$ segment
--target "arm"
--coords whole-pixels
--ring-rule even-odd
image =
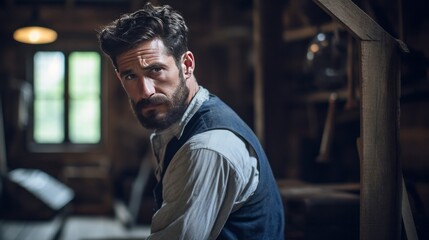
[[[216,139],[224,145],[219,148],[217,142],[214,148],[203,147],[187,144],[178,152],[168,168],[164,177],[163,194],[164,202],[162,207],[154,216],[152,222],[152,233],[149,239],[203,239],[216,238],[226,221],[233,208],[237,207],[241,203],[252,193],[256,187],[253,181],[251,168],[247,169],[241,166],[249,166],[249,154],[243,143],[237,138],[215,138],[213,136],[209,139]],[[228,140],[233,142],[225,145]],[[236,145],[238,140],[241,145]]]

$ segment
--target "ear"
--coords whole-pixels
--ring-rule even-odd
[[[190,78],[192,76],[195,69],[195,62],[194,57],[192,52],[188,51],[182,55],[182,67],[184,75],[186,79]]]

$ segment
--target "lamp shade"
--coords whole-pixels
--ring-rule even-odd
[[[22,27],[14,31],[13,37],[16,41],[29,44],[44,44],[54,42],[57,38],[57,33],[53,30],[49,28],[44,27],[35,25],[31,26],[28,26]]]

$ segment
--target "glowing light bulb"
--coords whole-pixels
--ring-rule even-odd
[[[48,28],[37,26],[27,26],[29,27],[24,27],[16,30],[13,36],[15,40],[20,42],[32,44],[41,44],[50,43],[56,40],[57,38],[57,33],[53,30]]]
[[[29,41],[33,43],[35,43],[39,41],[41,37],[41,33],[37,31],[33,30],[29,32],[28,37]]]

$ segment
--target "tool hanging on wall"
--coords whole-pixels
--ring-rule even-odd
[[[331,93],[329,99],[328,111],[327,114],[321,142],[319,152],[319,154],[316,160],[317,162],[322,163],[326,163],[330,162],[330,152],[332,143],[333,135],[334,137],[335,122],[336,108],[338,97],[337,93]]]

